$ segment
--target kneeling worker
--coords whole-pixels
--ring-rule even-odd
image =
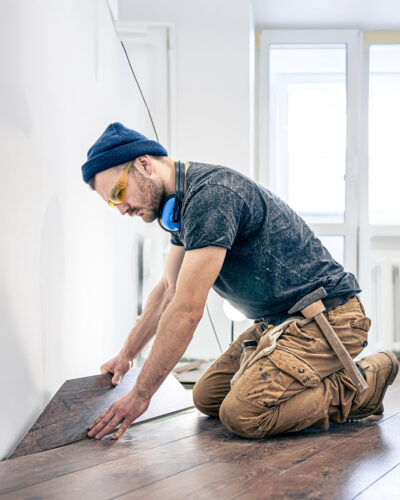
[[[171,232],[171,245],[163,276],[150,295],[141,318],[131,331],[119,354],[101,366],[102,373],[113,373],[112,383],[116,385],[146,344],[156,334],[155,342],[132,391],[109,407],[89,428],[89,436],[99,439],[120,425],[113,438],[118,438],[147,408],[152,396],[183,355],[202,316],[207,297],[211,287],[249,318],[260,318],[232,343],[195,385],[193,395],[196,407],[203,413],[217,417],[234,433],[245,437],[256,438],[313,427],[327,429],[330,421],[342,423],[348,418],[362,418],[383,412],[382,400],[388,386],[398,374],[397,358],[389,351],[368,356],[357,363],[357,370],[349,357],[351,366],[368,388],[362,393],[331,347],[316,320],[295,318],[287,311],[309,294],[322,289],[323,318],[353,359],[366,347],[370,323],[358,296],[360,289],[355,277],[336,262],[304,221],[285,203],[267,189],[230,168],[193,162],[185,164],[171,160],[162,145],[118,123],[109,126],[88,152],[88,160],[82,167],[83,179],[112,207],[118,209],[122,215],[139,216],[148,224],[158,218],[161,226]],[[241,351],[243,346],[253,362],[245,364]]]

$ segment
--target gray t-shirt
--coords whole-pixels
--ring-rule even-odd
[[[226,257],[219,275],[213,286],[214,290],[249,318],[264,318],[268,323],[277,324],[288,316],[287,311],[302,297],[321,286],[325,288],[329,297],[360,292],[360,288],[353,274],[345,272],[342,266],[336,262],[305,222],[282,200],[264,187],[230,168],[191,162],[187,172],[187,188],[183,201],[180,232],[171,233],[171,244],[184,246],[186,251],[209,246],[219,246],[227,249]]]

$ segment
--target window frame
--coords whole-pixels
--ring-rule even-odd
[[[369,50],[371,45],[384,44],[400,44],[400,31],[374,31],[329,29],[329,30],[301,29],[288,30],[260,30],[257,35],[257,104],[256,177],[258,181],[274,190],[273,179],[268,151],[270,150],[269,109],[269,44],[330,44],[347,44],[347,108],[346,171],[345,224],[338,223],[310,224],[311,228],[320,236],[345,236],[344,262],[345,268],[356,275],[363,290],[363,302],[367,309],[371,307],[372,293],[371,289],[372,273],[371,245],[373,238],[400,238],[400,225],[369,224],[369,174],[368,161],[369,127]]]
[[[344,236],[344,263],[347,269],[356,275],[360,274],[358,266],[360,194],[359,179],[365,175],[364,164],[360,161],[362,112],[362,97],[359,92],[361,85],[363,34],[362,30],[311,30],[261,30],[259,37],[258,66],[258,163],[256,167],[257,180],[274,191],[275,187],[269,156],[270,145],[269,80],[269,46],[277,44],[343,44],[347,45],[346,71],[347,128],[346,132],[345,197],[345,215],[343,223],[326,223],[310,224],[311,228],[320,236]]]

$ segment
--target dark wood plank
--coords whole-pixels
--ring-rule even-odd
[[[321,484],[318,475],[324,471],[319,468],[319,456],[324,453],[331,462],[336,459],[336,449],[340,446],[354,450],[350,442],[356,436],[366,435],[364,444],[370,440],[369,432],[374,431],[379,442],[381,424],[396,418],[397,424],[390,424],[396,427],[400,416],[396,416],[400,406],[398,402],[400,399],[398,390],[400,383],[390,391],[386,406],[388,409],[383,417],[371,417],[352,424],[332,425],[328,432],[319,432],[305,431],[301,433],[273,437],[256,443],[250,450],[244,451],[239,455],[213,457],[210,461],[174,476],[130,492],[120,498],[158,498],[162,495],[166,498],[181,498],[180,491],[184,490],[188,498],[234,498],[249,493],[248,498],[287,498],[285,490],[283,497],[279,496],[280,484],[285,484],[296,469],[311,460],[316,473],[312,480],[313,485]],[[309,498],[295,483],[302,484],[304,481],[302,472],[295,477],[293,498]],[[314,498],[325,498],[318,490]],[[400,447],[395,446],[394,452],[400,453]],[[273,488],[269,486],[278,476]]]
[[[225,428],[220,423],[217,427],[168,444],[136,453],[92,467],[39,483],[0,496],[2,500],[38,497],[42,499],[50,498],[55,499],[85,498],[85,500],[96,499],[108,499],[125,493],[141,486],[154,482],[210,460],[216,453],[220,456],[223,447],[223,454],[227,457],[240,454],[245,450],[254,445],[254,441],[242,439],[234,436]]]
[[[378,480],[365,490],[355,497],[358,500],[375,500],[379,498],[388,499],[392,499],[400,496],[400,463],[394,467],[386,474]]]
[[[385,400],[386,415],[363,420],[358,423],[333,426],[329,432],[307,432],[275,437],[260,441],[249,441],[234,436],[222,426],[217,419],[209,419],[192,412],[160,422],[149,423],[130,429],[120,441],[85,441],[29,457],[20,458],[0,464],[0,485],[8,481],[2,499],[35,497],[48,498],[68,498],[72,496],[88,498],[187,498],[191,496],[203,498],[235,498],[242,495],[251,498],[348,498],[356,491],[361,491],[384,476],[399,455],[400,441],[389,437],[399,428],[399,383]],[[181,420],[183,429],[181,435],[179,427]],[[359,484],[354,476],[360,476]],[[322,485],[319,490],[315,485]]]
[[[86,438],[87,428],[90,424],[94,420],[115,401],[130,391],[136,382],[140,369],[134,367],[123,378],[120,384],[116,387],[111,385],[111,374],[106,374],[67,381],[54,396],[32,427],[8,458],[14,458],[50,449],[81,440]],[[189,408],[193,406],[190,395],[171,374],[164,382],[154,396],[147,411],[134,422],[136,423],[170,413]]]
[[[400,439],[400,414],[383,422],[349,438],[343,442],[328,450],[324,450],[316,456],[280,475],[271,479],[268,483],[271,492],[279,491],[282,497],[290,499],[300,498],[351,499],[367,487],[380,478],[399,463]],[[239,497],[243,499],[251,499],[256,498],[265,493],[265,485],[258,485]],[[277,498],[274,494],[269,498]]]
[[[99,441],[91,439],[36,454],[5,461],[0,463],[0,495],[38,483],[123,457],[183,439],[192,435],[221,427],[219,420],[200,415],[196,410],[189,410],[181,414],[162,418],[130,428],[119,440],[115,441],[108,438]]]
[[[249,458],[255,455],[260,458],[260,453],[253,453],[250,449],[256,448],[263,451],[262,458],[275,457],[269,461],[274,464],[281,455],[281,466],[287,466],[287,453],[284,459],[282,453],[285,449],[292,454],[297,445],[299,452],[303,446],[301,436],[287,437],[283,443],[278,438],[266,443],[242,439],[233,435],[214,419],[205,419],[214,426],[200,435],[171,443],[166,452],[159,448],[149,450],[145,455],[136,452],[135,458],[130,457],[127,466],[124,459],[105,464],[105,468],[95,467],[80,473],[65,476],[58,481],[49,481],[12,493],[18,497],[31,496],[40,496],[44,498],[49,495],[53,498],[64,498],[71,494],[69,487],[70,483],[74,484],[73,494],[82,495],[87,487],[87,481],[94,481],[96,477],[103,478],[94,482],[93,496],[97,498],[108,498],[120,494],[123,489],[137,488],[149,481],[153,482],[161,478],[187,469],[189,464],[193,466],[192,456],[196,456],[196,463],[201,463],[215,459],[221,460],[226,464],[232,464],[232,457],[237,457],[238,464],[245,464]],[[303,437],[308,443],[311,453],[315,452],[313,443],[317,442],[314,435],[310,434]],[[164,457],[168,455],[169,466],[165,465],[159,466],[158,457]],[[320,440],[318,447],[326,447],[325,440]],[[329,437],[329,433],[324,433],[325,438]],[[145,469],[139,467],[146,463]],[[211,469],[216,466],[212,462]],[[4,498],[13,498],[6,495]],[[147,475],[151,470],[151,476]],[[114,478],[118,475],[118,481]],[[107,486],[103,485],[103,479]]]
[[[150,449],[157,453],[156,447],[174,441],[182,440],[186,437],[197,433],[206,432],[207,436],[201,442],[218,441],[223,445],[226,441],[237,440],[241,442],[248,442],[234,436],[222,426],[218,419],[214,419],[203,416],[194,410],[190,412],[167,420],[143,424],[136,428],[132,428],[118,441],[105,440],[99,441],[89,440],[30,456],[23,457],[9,461],[0,464],[0,493],[5,493],[92,466],[117,459],[127,455]],[[253,445],[260,445],[263,452],[261,456],[258,450],[255,455],[260,458],[273,456],[273,463],[275,467],[279,463],[283,466],[287,466],[287,456],[284,452],[287,448],[292,452],[298,448],[296,460],[303,460],[301,453],[303,447],[306,456],[314,452],[313,445],[318,444],[318,449],[325,446],[330,433],[323,433],[318,440],[315,434],[304,435],[300,434],[282,438],[274,438],[265,442],[249,441]],[[336,432],[345,435],[352,431],[346,427]],[[241,456],[246,461],[249,457],[241,449]],[[225,456],[227,452],[221,449],[220,455]]]
[[[268,497],[270,481],[275,477],[292,469],[325,451],[349,439],[353,434],[362,432],[370,426],[376,426],[371,422],[362,424],[356,424],[337,426],[329,432],[313,433],[309,432],[283,436],[277,436],[261,441],[254,441],[251,447],[240,450],[240,453],[226,453],[225,446],[210,456],[210,460],[175,475],[143,487],[134,489],[119,498],[126,500],[132,498],[165,498],[169,499],[183,498],[180,492],[185,491],[185,498],[208,498],[219,499],[234,498],[249,491],[256,486],[260,486],[260,491],[250,498],[278,498],[276,487]]]

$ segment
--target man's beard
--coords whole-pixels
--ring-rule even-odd
[[[159,179],[149,179],[138,173],[136,181],[139,188],[146,203],[139,211],[143,221],[147,223],[151,223],[158,217],[161,204],[166,197],[165,188],[161,180]]]

